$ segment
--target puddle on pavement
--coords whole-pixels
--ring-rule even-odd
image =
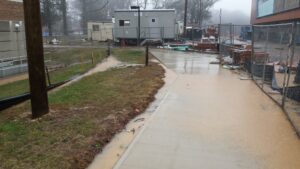
[[[151,52],[156,56],[157,56],[160,61],[166,65],[166,67],[173,70],[177,73],[184,74],[196,74],[205,73],[214,74],[218,74],[219,70],[219,65],[213,64],[209,64],[209,63],[218,61],[216,59],[217,55],[207,54],[202,54],[191,52],[178,52],[174,53],[174,51],[162,50],[152,50]]]
[[[240,80],[240,75],[233,71],[223,69],[216,65],[208,64],[215,59],[216,55],[209,55],[205,54],[155,50],[151,52],[168,67],[178,73],[179,77],[172,90],[174,93],[171,97],[171,104],[167,107],[172,107],[171,115],[165,112],[161,112],[163,116],[177,118],[181,120],[173,124],[171,120],[172,125],[171,129],[187,131],[193,137],[200,142],[208,143],[203,145],[206,148],[213,151],[207,152],[207,156],[211,155],[217,157],[221,154],[225,155],[229,158],[240,159],[241,164],[245,163],[245,168],[280,169],[300,169],[300,141],[283,111],[256,86],[252,80]],[[182,117],[179,112],[184,112],[187,116],[191,116],[194,118]],[[180,107],[179,102],[175,102],[177,99],[186,106]],[[178,117],[175,115],[178,110]],[[213,161],[208,161],[207,165]],[[224,168],[229,165],[224,164]],[[240,162],[234,162],[235,165]],[[241,155],[233,156],[240,153]],[[179,128],[175,127],[182,126]]]

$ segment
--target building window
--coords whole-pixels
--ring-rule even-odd
[[[156,19],[152,19],[152,22],[155,23],[156,21]]]
[[[93,25],[92,28],[93,26],[93,31],[99,31],[100,29],[99,30],[99,25]]]
[[[0,21],[0,32],[10,32],[10,25],[9,21]]]
[[[261,17],[273,14],[274,12],[274,0],[259,0],[258,3],[258,9],[257,14],[258,12],[258,17]]]
[[[119,26],[130,26],[130,20],[119,20]]]

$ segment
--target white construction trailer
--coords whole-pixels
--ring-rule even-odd
[[[172,40],[176,39],[176,28],[175,9],[156,9],[152,10],[140,10],[140,38],[141,42],[144,40],[149,39]],[[129,41],[136,41],[138,36],[138,30],[139,28],[138,23],[138,19],[139,15],[137,10],[115,10],[114,15],[114,27],[113,31],[114,39],[118,41],[122,40]]]
[[[100,22],[88,22],[88,39],[94,41],[102,41],[113,40],[113,23],[111,22],[104,22],[98,21]]]

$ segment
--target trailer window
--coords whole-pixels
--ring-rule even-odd
[[[8,21],[0,21],[0,31],[6,32],[10,32],[10,26]]]
[[[152,22],[155,23],[156,21],[156,19],[152,19]]]
[[[99,31],[99,25],[93,25],[93,31]]]
[[[119,20],[119,26],[130,26],[130,20]]]

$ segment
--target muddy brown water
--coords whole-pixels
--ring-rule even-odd
[[[10,83],[12,83],[16,81],[28,79],[28,74],[26,73],[18,75],[17,75],[4,78],[0,78],[0,85],[4,85]]]
[[[159,168],[186,169],[204,168],[215,169],[300,169],[300,142],[286,116],[280,108],[269,98],[250,80],[241,80],[238,74],[223,69],[216,65],[208,64],[212,61],[215,61],[216,55],[189,53],[161,50],[152,50],[152,52],[168,69],[176,74],[176,79],[166,88],[167,94],[141,130],[133,139],[132,143],[127,143],[124,153],[115,155],[114,161],[121,159],[113,166],[107,166],[103,168],[128,169],[155,169]],[[101,169],[101,165],[93,165],[97,168]]]

